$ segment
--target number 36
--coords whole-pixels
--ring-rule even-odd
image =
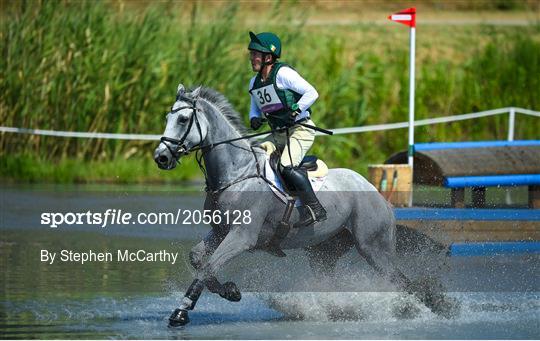
[[[265,92],[257,91],[257,94],[259,97],[260,104],[264,104],[266,102],[270,102],[271,100],[271,96],[267,92],[265,88],[264,91]]]

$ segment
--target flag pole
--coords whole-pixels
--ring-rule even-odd
[[[409,135],[408,158],[408,164],[411,168],[413,167],[414,145],[414,134],[415,100],[414,102],[415,96],[415,26],[410,26],[410,48],[409,89]]]
[[[414,114],[415,106],[415,45],[416,11],[415,7],[411,7],[391,15],[387,18],[393,21],[406,25],[410,27],[410,56],[409,79],[409,133],[407,153],[408,157],[408,164],[414,178],[414,169],[413,165],[414,155],[414,122],[415,112]],[[413,193],[411,189],[411,193],[409,197],[409,206],[412,206]]]

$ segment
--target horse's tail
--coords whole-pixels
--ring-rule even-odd
[[[392,212],[393,222],[395,229],[396,251],[401,254],[411,254],[424,253],[426,252],[439,254],[448,252],[449,246],[435,240],[426,234],[419,231],[419,230],[411,228],[405,225],[397,224],[393,210],[394,207],[390,201],[386,200],[388,210]]]
[[[449,246],[442,243],[417,230],[401,224],[396,224],[396,251],[400,254],[404,254],[433,253],[438,254],[447,253],[449,249]]]

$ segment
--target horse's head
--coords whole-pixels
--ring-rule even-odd
[[[181,157],[188,154],[194,147],[201,145],[205,138],[208,130],[208,122],[205,116],[201,114],[201,108],[197,101],[200,91],[200,87],[191,92],[186,91],[181,83],[178,88],[175,102],[166,117],[166,127],[160,142],[154,153],[154,159],[159,168],[169,170],[175,168]]]

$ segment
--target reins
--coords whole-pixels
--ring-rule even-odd
[[[175,113],[184,109],[192,109],[192,114],[186,130],[182,137],[179,139],[163,136],[159,139],[167,148],[177,163],[179,163],[180,156],[187,155],[195,150],[195,158],[205,178],[206,187],[205,191],[210,192],[215,195],[220,193],[229,187],[235,184],[251,178],[264,177],[261,173],[257,157],[253,147],[249,146],[255,158],[257,173],[236,179],[229,183],[216,189],[211,189],[209,185],[208,176],[203,160],[204,155],[207,151],[212,149],[219,145],[225,144],[266,134],[281,131],[288,128],[284,128],[274,129],[267,132],[252,134],[205,145],[201,145],[203,140],[202,131],[197,114],[196,100],[185,99],[192,103],[190,106],[183,106],[170,111],[170,113]],[[200,139],[199,144],[191,147],[188,147],[185,142],[195,121]]]
[[[186,102],[191,102],[191,106],[183,106],[170,111],[170,113],[175,113],[184,109],[192,109],[192,114],[186,130],[182,137],[179,139],[163,136],[159,139],[167,148],[178,164],[180,156],[187,155],[194,151],[196,160],[205,178],[206,188],[207,192],[211,191],[214,195],[220,193],[231,186],[235,184],[251,178],[261,178],[266,182],[271,183],[265,176],[261,174],[260,166],[255,152],[252,146],[249,147],[255,158],[257,173],[239,178],[217,189],[210,189],[206,169],[203,163],[203,158],[206,150],[210,150],[219,145],[269,134],[285,131],[288,139],[290,127],[285,127],[275,128],[268,131],[246,135],[210,144],[201,145],[203,140],[202,131],[197,114],[199,110],[196,106],[197,99],[193,100],[187,98],[183,98]],[[185,146],[185,141],[190,132],[194,122],[199,133],[200,141],[198,144],[191,147]],[[300,125],[322,132],[333,136],[333,132],[307,124],[299,122]]]
[[[286,127],[278,128],[263,132],[243,136],[205,145],[200,145],[202,142],[202,133],[197,115],[196,114],[199,109],[196,108],[196,100],[194,100],[192,106],[185,106],[174,109],[169,113],[175,113],[184,109],[192,109],[192,114],[186,131],[180,139],[176,139],[164,136],[160,138],[160,142],[168,142],[177,145],[176,150],[173,150],[168,144],[164,143],[174,157],[178,161],[179,154],[186,155],[194,151],[202,150],[207,148],[211,149],[219,145],[259,136],[284,131],[289,129]],[[188,148],[184,143],[191,130],[194,121],[195,121],[200,135],[201,141],[198,145]]]

